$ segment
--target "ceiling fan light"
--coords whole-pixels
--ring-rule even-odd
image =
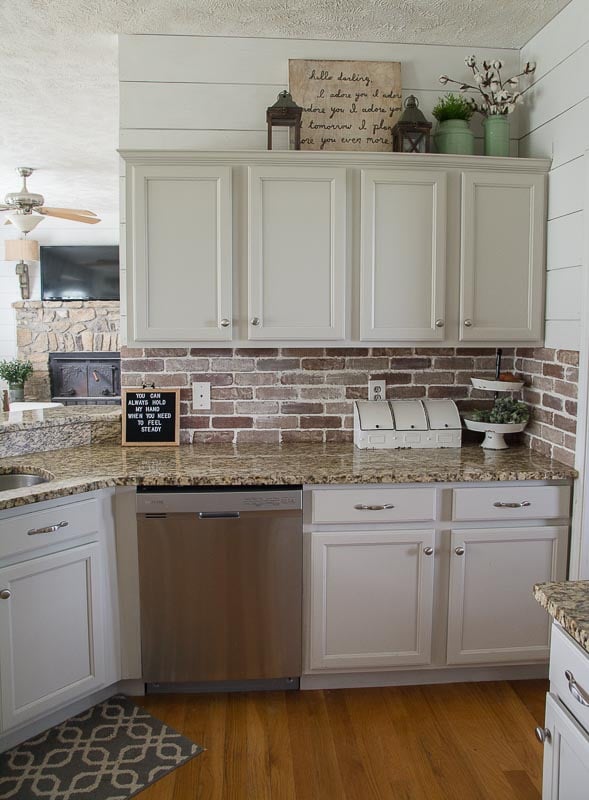
[[[23,233],[28,233],[34,229],[44,218],[42,215],[36,214],[15,214],[8,214],[8,220]]]

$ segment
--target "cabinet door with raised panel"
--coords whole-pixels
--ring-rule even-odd
[[[434,564],[434,531],[416,531],[379,531],[311,533],[310,637],[308,662],[310,669],[366,669],[430,663]]]
[[[127,271],[130,284],[128,295],[128,311],[131,322],[130,338],[135,342],[159,342],[222,341],[232,339],[232,234],[231,169],[227,167],[134,165],[130,167],[129,222],[127,257]]]
[[[460,309],[459,338],[464,341],[541,341],[543,325],[545,210],[545,176],[494,172],[467,172],[462,175]]]
[[[362,170],[361,185],[361,272],[360,339],[365,340],[401,340],[434,341],[443,339],[445,326],[445,277],[447,216],[446,205],[446,174],[441,172],[381,169],[377,170]]]
[[[249,247],[248,338],[252,340],[341,340],[345,338],[346,220],[346,173],[344,168],[313,167],[249,167]]]
[[[567,527],[541,527],[497,528],[453,531],[451,535],[447,657],[448,664],[501,663],[543,661],[548,660],[550,618],[534,599],[532,589],[534,583],[564,579],[566,570]]]
[[[93,543],[27,561],[0,569],[0,658],[2,725],[5,730],[47,713],[91,692],[105,683],[106,678],[103,612],[103,575],[99,544]]]
[[[547,694],[545,729],[549,733],[544,742],[543,785],[542,800],[587,800],[589,784],[589,735],[559,701],[551,694]]]

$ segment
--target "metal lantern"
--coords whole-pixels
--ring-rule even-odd
[[[267,108],[266,116],[268,129],[268,150],[272,150],[272,130],[273,126],[284,126],[289,128],[289,144],[296,150],[300,150],[301,130],[301,117],[303,109],[294,102],[290,93],[285,90],[279,93],[277,101],[275,104]]]
[[[405,101],[404,110],[396,125],[392,129],[393,152],[414,153],[430,153],[430,132],[433,124],[428,122],[424,115],[419,109],[419,104],[417,98],[411,94]]]

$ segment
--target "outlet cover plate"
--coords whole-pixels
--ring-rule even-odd
[[[368,399],[375,401],[382,401],[386,399],[386,380],[368,380]]]
[[[210,387],[210,382],[192,382],[192,389],[193,399],[192,406],[194,410],[207,410],[211,408]]]

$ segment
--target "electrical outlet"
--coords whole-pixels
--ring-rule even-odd
[[[368,394],[369,400],[382,401],[386,399],[386,380],[368,380]]]
[[[210,387],[210,382],[193,382],[192,387],[193,399],[192,406],[194,410],[207,410],[211,408]]]

